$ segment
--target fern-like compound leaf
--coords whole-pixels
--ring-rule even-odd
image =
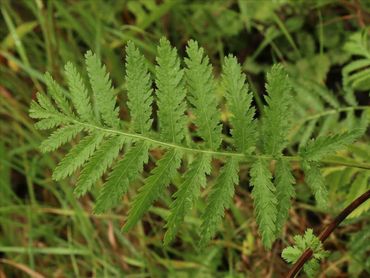
[[[102,122],[111,127],[118,127],[119,123],[118,113],[118,109],[116,106],[116,96],[112,86],[112,83],[104,65],[102,65],[100,60],[96,54],[94,54],[90,51],[88,51],[85,56],[86,65],[89,77],[94,99],[94,106],[95,112]]]
[[[156,76],[157,96],[159,127],[162,140],[169,142],[181,143],[185,135],[186,123],[187,120],[185,114],[186,107],[185,102],[185,84],[183,78],[184,74],[184,70],[180,68],[180,61],[175,48],[172,48],[168,40],[164,38],[162,38],[157,49],[158,55],[156,60],[158,64],[155,69]]]
[[[226,94],[225,96],[227,101],[229,110],[232,114],[230,120],[232,127],[231,133],[234,139],[236,148],[239,152],[246,153],[251,153],[253,150],[255,145],[257,132],[256,123],[253,119],[255,111],[254,107],[251,107],[252,97],[253,97],[245,81],[246,79],[245,75],[241,72],[241,67],[234,56],[229,56],[225,58],[223,69],[223,74],[222,78]]]
[[[65,75],[67,79],[70,95],[71,100],[78,114],[83,121],[94,122],[95,118],[94,117],[90,99],[90,96],[81,76],[78,72],[74,65],[69,61],[65,66]]]
[[[87,161],[94,152],[98,145],[103,141],[104,133],[94,132],[96,133],[92,133],[84,138],[75,146],[71,150],[60,162],[53,172],[52,178],[57,181],[65,178],[70,175],[74,172]]]
[[[48,93],[53,99],[60,110],[63,113],[67,115],[73,115],[70,104],[69,103],[65,95],[63,90],[58,83],[54,80],[50,74],[51,73],[46,73],[45,76],[45,80],[47,87]]]
[[[271,70],[267,74],[267,80],[266,89],[268,94],[265,97],[267,104],[263,112],[264,112],[262,119],[262,136],[264,151],[267,154],[275,156],[280,155],[281,151],[286,147],[287,141],[287,134],[289,130],[290,116],[290,110],[292,99],[290,82],[286,72],[281,65],[278,64],[273,66]]]
[[[62,115],[54,106],[49,98],[44,94],[40,92],[38,92],[36,96],[37,100],[37,103],[36,101],[32,101],[31,103],[30,114],[31,117],[39,119],[42,118],[48,118],[50,114],[51,115],[59,114]],[[48,113],[45,115],[41,112]],[[34,112],[35,113],[37,114],[35,116]]]
[[[257,159],[252,165],[250,172],[252,186],[253,184],[252,196],[254,200],[254,204],[255,214],[262,239],[263,245],[267,248],[271,248],[272,244],[275,239],[276,231],[277,205],[277,199],[275,193],[276,189],[271,180],[272,176],[268,166],[267,162],[261,159]]]
[[[312,229],[308,229],[303,236],[298,235],[294,236],[295,245],[287,247],[283,250],[281,255],[284,260],[289,263],[295,263],[303,253],[307,249],[311,249],[313,252],[313,258],[307,261],[304,266],[304,270],[308,277],[317,277],[317,273],[320,267],[319,262],[330,254],[326,251],[325,251],[320,240],[314,235]]]
[[[155,200],[159,198],[161,194],[165,189],[173,178],[174,178],[181,163],[182,154],[173,148],[172,150],[170,150],[157,162],[156,166],[152,171],[149,177],[145,180],[144,185],[140,188],[138,193],[133,200],[131,208],[129,212],[127,220],[123,228],[125,232],[130,229],[140,220],[143,215],[150,207]]]
[[[69,142],[79,134],[83,129],[83,127],[78,125],[67,125],[53,132],[47,139],[43,141],[39,149],[43,152],[49,152],[53,151],[57,149],[64,144]]]
[[[197,127],[197,133],[205,142],[205,147],[213,150],[217,150],[221,143],[221,126],[219,123],[219,112],[217,106],[217,99],[215,93],[215,88],[216,86],[212,70],[212,66],[210,65],[208,56],[204,55],[204,49],[198,46],[197,42],[190,40],[186,49],[188,57],[184,60],[187,66],[186,75],[187,84],[189,88],[189,95],[188,99],[193,106],[194,107],[193,112],[196,117],[194,121]]]
[[[130,111],[131,119],[131,126],[133,131],[137,133],[144,134],[150,130],[152,123],[151,115],[152,111],[151,106],[153,101],[152,92],[152,81],[148,69],[148,64],[145,58],[135,46],[133,42],[128,42],[126,49],[126,85],[128,97],[128,102],[127,104]]]
[[[37,102],[32,100],[29,112],[30,116],[35,119],[39,119],[39,121],[35,124],[36,128],[41,130],[50,129],[64,124],[71,123],[72,119],[68,116],[66,116],[60,112],[56,110],[49,98],[45,95],[41,93],[37,93]]]
[[[268,249],[280,232],[288,215],[290,201],[294,194],[294,180],[288,161],[282,154],[287,145],[287,133],[290,127],[291,93],[290,82],[281,65],[275,65],[267,75],[266,106],[262,112],[261,128],[257,127],[254,117],[255,109],[251,107],[252,95],[248,88],[245,77],[235,57],[226,57],[221,76],[226,101],[225,106],[230,115],[231,139],[221,133],[220,114],[218,107],[217,86],[209,59],[195,41],[190,41],[186,49],[187,57],[183,68],[176,51],[165,38],[158,45],[155,71],[155,97],[153,93],[154,84],[148,69],[148,63],[133,43],[129,42],[126,48],[126,65],[125,82],[128,100],[127,105],[131,119],[130,124],[122,124],[119,118],[119,109],[116,105],[116,93],[105,67],[91,50],[84,56],[91,89],[86,87],[82,77],[70,62],[65,67],[65,75],[68,86],[68,92],[53,80],[50,74],[46,74],[47,95],[38,93],[30,108],[30,116],[38,120],[35,126],[41,130],[56,128],[41,146],[41,151],[52,151],[75,138],[81,138],[60,162],[53,173],[53,179],[58,180],[65,178],[82,167],[75,191],[79,197],[89,191],[92,187],[116,161],[97,198],[94,212],[101,213],[120,203],[122,197],[143,170],[143,165],[148,162],[150,148],[164,147],[164,155],[158,160],[134,198],[124,229],[128,230],[139,220],[175,177],[182,161],[183,153],[191,153],[194,159],[187,169],[171,204],[166,226],[165,245],[171,242],[185,217],[191,210],[211,170],[211,160],[215,157],[228,157],[210,192],[207,205],[202,216],[201,241],[203,245],[213,237],[234,194],[234,187],[238,182],[239,159],[253,162],[250,172],[256,218],[264,244]],[[364,129],[347,132],[333,136],[321,137],[306,144],[312,133],[313,128],[305,136],[297,158],[301,160],[306,182],[311,188],[319,206],[327,206],[327,193],[318,162],[325,156],[351,143],[363,133]],[[274,183],[269,168],[271,160],[277,160]],[[255,151],[257,130],[262,147]],[[219,150],[224,135],[228,150]],[[195,133],[188,136],[187,124],[190,120],[193,124],[190,129]],[[155,98],[157,108],[156,115],[152,115],[152,106]],[[154,118],[157,124],[159,133],[151,129]],[[331,98],[326,101],[336,107],[338,103]],[[184,144],[185,136],[189,142],[193,135],[197,140]],[[187,101],[190,107],[187,118]],[[120,157],[121,148],[125,153]]]
[[[276,169],[275,180],[274,182],[276,186],[277,207],[276,230],[276,236],[279,236],[282,228],[286,221],[288,217],[289,210],[291,206],[291,200],[295,195],[295,191],[293,186],[295,182],[295,178],[292,174],[289,162],[281,158],[277,160]]]
[[[302,166],[305,176],[305,180],[307,184],[310,188],[314,195],[318,206],[322,208],[322,209],[326,209],[328,205],[328,192],[325,184],[325,180],[321,173],[319,165],[317,162],[310,162],[304,161],[302,162]]]
[[[342,148],[352,143],[364,133],[364,129],[353,129],[355,130],[348,131],[330,136],[323,136],[319,137],[315,140],[312,140],[305,146],[299,151],[300,156],[304,159],[308,161],[318,161],[325,156],[329,154],[332,154]]]
[[[234,158],[229,158],[226,163],[221,170],[221,172],[215,183],[209,196],[207,201],[208,203],[202,216],[202,223],[200,233],[201,238],[200,241],[200,245],[203,246],[214,236],[216,232],[224,214],[225,209],[229,208],[232,198],[234,194],[234,187],[239,181],[238,173],[239,171],[238,163],[238,159]]]
[[[200,191],[200,187],[206,186],[206,174],[210,174],[211,170],[211,157],[207,155],[201,155],[198,157],[196,157],[190,166],[184,177],[184,180],[181,184],[178,190],[174,195],[176,199],[171,203],[170,208],[170,214],[167,220],[167,231],[164,237],[164,243],[167,244],[172,241],[175,236],[180,224],[183,222],[185,216],[192,208],[194,202],[198,196]]]
[[[74,192],[77,196],[81,196],[91,189],[92,185],[97,182],[99,178],[103,175],[106,170],[113,162],[117,157],[125,141],[125,138],[120,136],[113,136],[102,143],[91,158],[85,165],[80,175],[75,188]]]
[[[142,170],[143,166],[148,160],[148,145],[144,142],[139,142],[125,153],[124,157],[119,161],[110,174],[107,181],[106,181],[97,198],[96,203],[94,210],[95,213],[102,213],[115,206],[118,205],[122,197],[127,191],[131,182],[135,180],[138,175]]]

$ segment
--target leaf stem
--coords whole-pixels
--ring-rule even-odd
[[[172,143],[165,142],[145,136],[145,135],[134,133],[130,133],[119,130],[108,128],[103,127],[88,123],[81,122],[75,119],[71,119],[72,122],[76,124],[81,125],[88,129],[92,129],[99,130],[106,133],[121,135],[134,140],[142,140],[152,144],[187,152],[208,154],[213,156],[234,157],[240,158],[241,161],[253,161],[257,159],[274,160],[275,158],[269,155],[247,155],[242,153],[234,152],[224,152],[193,148],[179,145]],[[359,162],[352,162],[336,161],[332,159],[324,160],[326,159],[320,161],[321,163],[342,166],[352,167],[357,168],[366,169],[370,170],[370,164],[363,163]],[[283,158],[291,162],[297,162],[301,161],[301,157],[297,156],[283,156]]]
[[[370,189],[364,193],[356,199],[341,212],[320,234],[318,238],[319,238],[322,243],[324,242],[341,222],[344,221],[347,216],[358,207],[370,198]],[[296,262],[287,274],[285,278],[294,278],[299,272],[305,263],[312,257],[313,253],[311,249],[307,249]]]

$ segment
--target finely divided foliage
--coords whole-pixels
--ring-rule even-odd
[[[209,59],[197,42],[189,41],[186,51],[187,55],[183,63],[167,39],[162,38],[158,46],[154,77],[149,72],[148,62],[131,41],[126,46],[126,65],[125,84],[130,121],[129,125],[119,118],[119,108],[116,103],[116,93],[105,67],[97,56],[89,51],[85,56],[86,65],[90,86],[85,83],[73,64],[66,63],[65,74],[68,90],[63,89],[47,72],[45,78],[48,94],[38,93],[37,100],[31,102],[30,116],[38,120],[36,127],[41,130],[56,129],[41,145],[42,152],[53,151],[76,138],[80,138],[54,170],[53,179],[58,181],[71,175],[82,167],[75,189],[76,196],[87,194],[100,179],[104,180],[96,200],[94,213],[102,213],[120,204],[130,185],[139,181],[139,176],[149,159],[149,150],[161,148],[163,153],[143,182],[132,202],[123,230],[131,229],[143,216],[154,202],[160,198],[167,186],[176,181],[178,189],[174,194],[167,220],[164,243],[169,244],[175,237],[185,217],[191,210],[200,194],[201,188],[207,186],[207,176],[212,172],[212,159],[221,159],[225,161],[208,195],[200,227],[200,243],[204,245],[215,236],[225,211],[231,204],[235,187],[239,181],[239,164],[248,161],[252,163],[250,172],[255,214],[264,245],[269,249],[280,233],[288,216],[291,200],[294,195],[294,179],[288,157],[282,153],[289,143],[287,139],[291,121],[290,112],[293,98],[289,79],[281,65],[274,65],[267,75],[265,104],[259,124],[255,118],[255,109],[252,105],[253,98],[239,64],[234,56],[225,57],[220,80],[223,86],[218,86]],[[306,181],[320,206],[325,207],[327,203],[327,190],[319,168],[321,159],[351,143],[362,134],[363,130],[353,130],[330,136],[318,138],[301,145],[297,157],[305,173]],[[221,150],[223,137],[217,89],[221,87],[224,93],[225,108],[228,112],[232,139],[227,140],[228,150]],[[158,108],[156,122],[159,131],[152,129],[154,114],[152,107],[154,102]],[[177,174],[182,163],[185,167],[181,176]],[[193,142],[190,138],[195,137],[202,139]],[[192,132],[188,127],[192,123]]]

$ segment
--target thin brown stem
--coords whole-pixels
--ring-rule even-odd
[[[364,193],[356,199],[349,205],[330,223],[321,233],[318,238],[319,238],[321,242],[324,242],[341,222],[353,211],[363,203],[370,198],[370,189]],[[312,257],[313,253],[311,249],[307,249],[296,262],[292,267],[288,273],[287,272],[286,278],[294,278],[299,272],[305,263]]]

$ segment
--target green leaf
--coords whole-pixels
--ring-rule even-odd
[[[174,194],[175,200],[171,203],[170,208],[170,213],[167,222],[166,226],[167,230],[164,237],[164,242],[166,246],[170,241],[172,241],[176,234],[180,224],[183,222],[185,215],[191,211],[193,204],[198,196],[200,192],[200,187],[204,187],[206,184],[206,175],[211,173],[211,157],[207,155],[200,155],[195,158],[185,175],[184,180],[179,187],[178,191]]]
[[[52,178],[57,181],[58,181],[70,175],[86,162],[94,152],[97,147],[103,139],[105,133],[96,133],[98,132],[90,134],[83,139],[75,146],[71,150],[62,160],[54,170]]]
[[[217,230],[219,225],[221,222],[224,215],[224,210],[229,208],[231,202],[234,194],[234,187],[239,181],[238,173],[239,169],[238,164],[238,159],[231,157],[227,161],[221,170],[220,174],[217,179],[207,200],[208,204],[202,216],[202,222],[200,234],[201,237],[200,242],[201,246],[203,246],[213,237]]]
[[[94,102],[94,108],[98,117],[107,125],[111,127],[118,127],[119,124],[118,109],[116,106],[116,98],[109,75],[106,71],[106,67],[102,65],[100,60],[96,54],[94,54],[89,50],[85,55],[85,60],[91,86],[93,92]]]
[[[152,123],[151,115],[152,111],[151,106],[153,101],[152,92],[152,81],[148,69],[148,63],[144,57],[136,47],[133,42],[129,41],[126,47],[126,85],[128,96],[128,100],[127,104],[130,111],[131,119],[131,125],[133,130],[138,133],[143,134],[147,133],[150,130]]]
[[[284,225],[288,217],[290,206],[291,208],[291,200],[295,195],[295,191],[293,186],[295,183],[295,179],[292,174],[289,162],[286,160],[281,158],[277,160],[275,180],[277,203],[276,231],[276,236],[279,236]]]
[[[172,48],[168,40],[164,38],[162,38],[157,49],[158,55],[156,60],[158,64],[155,69],[156,76],[157,96],[159,128],[162,140],[169,142],[181,143],[185,135],[187,119],[185,115],[186,106],[184,101],[186,93],[183,78],[184,72],[180,67],[180,60],[178,57],[176,49]]]
[[[48,92],[48,93],[53,99],[58,107],[59,107],[60,111],[66,115],[72,116],[73,115],[70,104],[69,103],[65,95],[64,91],[52,77],[50,73],[46,73],[45,76],[45,81],[47,86]]]
[[[165,154],[157,163],[155,168],[151,172],[150,176],[145,180],[144,185],[140,188],[138,193],[135,197],[130,210],[128,216],[127,220],[123,228],[125,232],[130,229],[141,219],[143,215],[150,207],[155,200],[158,199],[168,185],[177,173],[177,169],[180,167],[182,154],[176,150],[172,149]]]
[[[148,145],[144,142],[139,142],[126,153],[123,158],[119,161],[110,174],[106,182],[100,192],[97,198],[96,203],[94,210],[95,213],[102,213],[113,207],[118,204],[121,200],[122,196],[126,193],[131,182],[136,179],[138,175],[142,170],[143,166],[148,160]]]
[[[325,156],[331,154],[352,143],[358,138],[363,135],[365,129],[355,129],[350,131],[344,132],[340,134],[336,134],[331,136],[323,136],[319,137],[315,140],[312,140],[305,146],[299,151],[299,155],[305,160],[310,161],[318,161]]]
[[[308,185],[313,193],[315,197],[318,206],[322,208],[322,209],[326,209],[328,205],[328,192],[326,187],[324,178],[321,173],[319,165],[317,162],[309,162],[303,161],[302,163],[302,167],[304,171],[305,176],[305,180]]]
[[[74,192],[77,196],[81,196],[91,189],[92,185],[98,181],[98,180],[104,173],[117,157],[125,141],[125,138],[120,136],[113,136],[107,140],[100,145],[97,149],[94,154],[86,164],[81,173],[77,182]]]
[[[212,66],[210,65],[208,56],[204,55],[204,49],[198,46],[197,42],[190,40],[186,49],[187,54],[189,58],[185,59],[185,62],[187,66],[186,75],[187,84],[189,88],[190,95],[188,98],[193,107],[193,112],[195,116],[194,122],[197,127],[197,133],[205,142],[205,147],[213,150],[217,150],[221,143],[221,131],[222,127],[219,123],[219,111],[217,107],[217,99],[215,93],[215,88],[216,86],[212,70]]]
[[[90,97],[81,76],[78,72],[74,65],[69,61],[65,66],[65,73],[67,80],[70,93],[71,100],[78,114],[82,120],[89,122],[94,122],[94,117],[93,112],[90,101]]]
[[[261,159],[257,159],[252,165],[250,170],[251,180],[252,186],[253,184],[252,196],[254,200],[254,205],[255,213],[260,233],[262,237],[263,245],[267,248],[271,248],[272,244],[275,239],[276,230],[277,206],[277,199],[275,195],[276,190],[272,182],[271,183],[272,176],[268,166],[267,162]]]
[[[255,145],[257,133],[256,123],[253,119],[255,112],[255,108],[251,106],[253,96],[248,87],[245,76],[241,71],[241,67],[238,63],[235,57],[231,56],[226,57],[224,62],[222,79],[226,93],[225,97],[227,101],[229,110],[232,114],[230,120],[232,127],[231,133],[234,139],[236,148],[239,152],[246,153],[251,153]]]
[[[57,149],[62,145],[68,142],[72,141],[72,139],[76,137],[78,133],[80,133],[83,129],[83,127],[78,125],[68,125],[66,126],[61,128],[53,132],[47,139],[43,141],[40,147],[41,151],[44,152],[49,152],[53,151]]]
[[[292,98],[291,93],[291,85],[287,74],[281,65],[278,64],[273,66],[271,70],[267,74],[267,82],[266,89],[268,94],[264,97],[268,105],[264,109],[262,119],[262,134],[263,148],[265,153],[275,156],[279,156],[287,144],[287,135],[290,127],[291,109]]]
[[[282,258],[289,263],[295,263],[300,257],[307,249],[311,249],[313,252],[313,258],[306,262],[304,266],[304,270],[308,277],[317,277],[317,273],[319,269],[320,265],[319,266],[319,261],[327,257],[329,253],[323,249],[322,243],[320,241],[313,233],[312,229],[307,229],[304,236],[296,235],[294,237],[295,245],[291,246],[285,248],[282,253]]]

